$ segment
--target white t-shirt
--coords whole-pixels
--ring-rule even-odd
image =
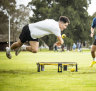
[[[29,28],[31,36],[33,39],[40,38],[46,35],[53,34],[57,36],[61,36],[61,31],[59,27],[59,23],[56,21],[52,19],[45,19],[45,20],[38,22],[30,24],[29,23]]]

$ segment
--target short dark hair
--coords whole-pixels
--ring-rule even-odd
[[[68,17],[64,16],[60,16],[59,21],[70,24],[70,21]]]

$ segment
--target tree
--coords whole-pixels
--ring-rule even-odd
[[[8,38],[8,15],[10,15],[11,19],[11,25],[10,23],[11,31],[11,41],[13,41],[13,42],[17,40],[19,35],[17,35],[21,32],[22,28],[24,25],[29,23],[29,10],[30,12],[29,8],[24,6],[25,5],[20,5],[20,6],[17,10],[15,4],[16,4],[15,0],[12,0],[8,1],[10,0],[3,1],[5,0],[1,0],[0,3],[0,9],[1,7],[0,12],[0,34],[7,35],[6,39],[7,37],[7,41],[8,40],[7,36]]]
[[[13,22],[11,27],[12,31],[11,32],[13,35],[13,41],[16,41],[17,40],[20,33],[21,32],[24,25],[29,24],[29,10],[30,12],[29,8],[24,6],[25,5],[21,5],[18,7],[20,8],[16,10],[12,16],[12,19],[11,19]]]
[[[16,4],[15,0],[9,0],[11,1],[7,0],[6,1],[4,0],[0,0],[0,34],[4,36],[5,35],[7,35],[6,39],[9,39],[7,38],[8,36],[8,15],[10,15],[10,16],[14,13],[16,5],[15,7],[15,3]],[[4,42],[4,39],[3,40]]]

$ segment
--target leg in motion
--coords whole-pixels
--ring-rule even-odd
[[[30,42],[30,46],[23,45],[19,48],[16,49],[15,53],[16,57],[20,52],[24,50],[29,51],[33,53],[37,53],[38,51],[39,42],[35,41],[30,41],[29,44]]]
[[[20,47],[21,47],[23,43],[19,40],[18,41],[13,43],[11,46],[11,48],[7,47],[6,48],[6,55],[10,60],[12,58],[11,53],[10,54],[11,50],[15,49],[13,50],[15,50]]]
[[[15,49],[15,55],[17,56],[21,51],[21,47],[23,44],[19,38],[18,42],[14,43],[11,47],[11,49]]]
[[[37,53],[38,52],[39,42],[35,41],[29,41],[30,45],[31,46],[27,46],[26,49],[28,51],[32,52],[33,53]]]
[[[95,52],[96,50],[96,46],[94,45],[92,45],[91,51],[91,55],[93,59],[92,64],[91,62],[91,67],[93,67],[93,66],[96,62]]]

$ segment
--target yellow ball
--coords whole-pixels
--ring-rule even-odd
[[[62,38],[65,38],[67,36],[64,34],[62,34]]]
[[[72,67],[70,71],[73,72],[76,70],[73,68]]]

